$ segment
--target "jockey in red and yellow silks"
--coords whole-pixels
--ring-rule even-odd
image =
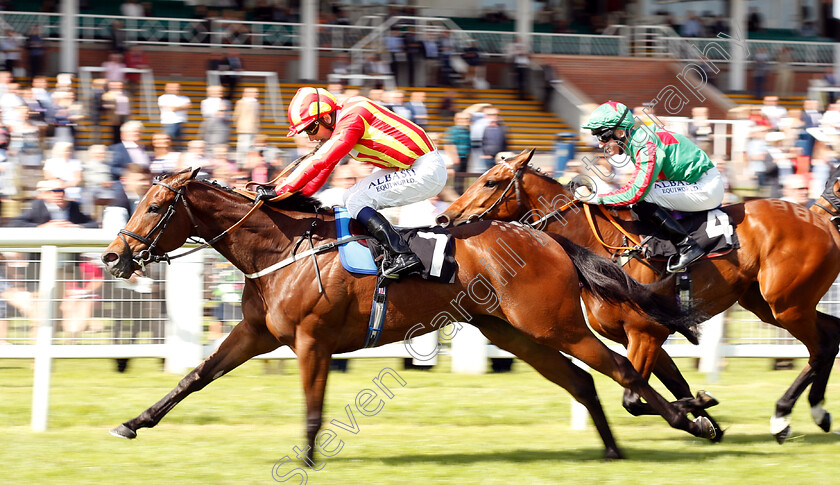
[[[380,168],[348,189],[344,196],[344,201],[350,215],[366,225],[370,233],[380,241],[388,254],[383,265],[383,276],[394,278],[402,271],[417,265],[421,262],[410,250],[399,234],[377,210],[384,208],[401,206],[424,200],[437,195],[446,183],[447,173],[443,158],[422,128],[365,97],[355,96],[347,99],[339,106],[334,96],[324,89],[305,87],[298,90],[290,103],[288,114],[290,125],[289,137],[303,131],[313,140],[324,142],[316,152],[306,159],[278,186],[258,186],[258,198],[271,198],[286,192],[300,192],[305,195],[312,195],[325,184],[335,166],[348,154],[356,160],[374,165]]]

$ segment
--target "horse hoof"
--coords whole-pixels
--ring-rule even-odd
[[[120,438],[128,439],[132,439],[136,438],[137,434],[135,431],[127,427],[123,424],[110,430],[109,433],[113,436]]]
[[[618,448],[613,449],[606,449],[604,458],[606,461],[621,460],[625,458]]]
[[[696,436],[707,439],[714,441],[717,435],[716,427],[712,423],[709,419],[704,416],[696,418],[692,422],[700,427],[700,433]]]
[[[827,433],[830,432],[831,428],[832,420],[830,413],[826,412],[823,417],[821,421],[817,424],[823,431]]]
[[[777,441],[780,445],[784,443],[790,436],[792,432],[791,428],[790,426],[786,426],[783,430],[779,432],[774,435]]]
[[[701,403],[703,409],[707,409],[707,408],[715,406],[719,404],[719,401],[712,395],[704,390],[697,391],[696,399]]]
[[[715,437],[710,440],[714,443],[721,443],[724,437],[724,430],[720,428],[718,424],[717,423],[713,421],[712,423],[714,428],[715,433]]]

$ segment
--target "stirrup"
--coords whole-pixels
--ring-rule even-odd
[[[383,261],[381,273],[384,278],[393,279],[399,279],[401,274],[405,271],[416,266],[421,263],[419,258],[414,254],[408,255],[409,259],[408,264],[405,264],[400,267],[392,266],[386,268],[386,263],[391,263],[393,264],[400,255],[399,253],[398,255],[388,262],[388,258],[382,260]]]
[[[700,247],[695,246],[686,253],[679,253],[671,256],[666,263],[666,270],[670,273],[684,273],[690,265],[703,257],[706,253]],[[679,259],[686,255],[691,253],[692,250],[696,250],[698,254],[681,265],[677,264],[673,261],[675,257]]]

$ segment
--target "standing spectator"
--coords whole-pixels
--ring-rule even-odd
[[[0,49],[2,49],[5,59],[5,70],[15,75],[15,70],[18,66],[21,58],[21,45],[16,32],[11,29],[7,29],[3,38],[0,42]]]
[[[787,116],[787,110],[778,104],[778,96],[764,96],[764,104],[761,109],[761,113],[766,119],[771,127],[777,131],[780,127],[780,123],[783,118]]]
[[[229,138],[230,126],[230,122],[229,118],[230,110],[229,102],[222,97],[223,89],[220,85],[212,85],[207,87],[207,93],[208,97],[201,102],[201,111],[203,119],[201,127],[201,137],[210,149],[217,144],[226,144]]]
[[[29,65],[29,75],[31,79],[44,73],[43,71],[45,52],[45,42],[41,33],[41,29],[39,25],[33,25],[30,30],[25,43],[25,48],[28,53]]]
[[[47,180],[57,180],[61,182],[61,186],[65,189],[65,195],[68,200],[81,202],[82,176],[82,165],[80,161],[74,157],[73,144],[68,142],[56,142],[52,149],[51,157],[45,161],[43,169],[43,178]]]
[[[403,38],[405,49],[405,53],[407,60],[406,64],[408,69],[408,81],[410,86],[416,86],[416,68],[419,64],[420,69],[423,68],[422,63],[417,62],[417,60],[422,58],[424,47],[419,37],[414,33],[410,32],[406,32]]]
[[[144,17],[145,13],[143,8],[141,4],[136,0],[126,0],[120,7],[121,15],[127,17]]]
[[[750,12],[748,16],[747,23],[748,32],[760,32],[762,29],[762,16],[755,7],[750,8]]]
[[[260,131],[260,105],[257,97],[259,93],[257,88],[249,87],[244,90],[242,98],[237,101],[234,109],[233,118],[237,135],[236,156],[237,160],[242,164],[245,160],[246,156],[253,143],[255,135]]]
[[[75,99],[75,93],[72,91],[57,92],[54,98],[54,106],[49,121],[54,126],[53,135],[53,142],[62,141],[71,143],[75,146],[76,138],[76,131],[78,124],[84,119],[84,109]]]
[[[96,206],[100,206],[105,201],[110,201],[113,196],[112,192],[113,184],[109,164],[110,162],[108,149],[105,145],[99,144],[94,144],[89,147],[87,151],[87,155],[83,161],[83,168],[82,172],[84,189],[83,193],[88,195],[91,202],[91,207]]]
[[[118,81],[123,82],[125,78],[124,68],[126,67],[123,61],[123,53],[113,53],[109,55],[108,60],[102,63],[105,73],[105,77],[107,81]]]
[[[708,108],[704,107],[694,107],[691,112],[692,116],[688,128],[689,136],[700,148],[703,152],[710,153],[712,146],[712,127],[708,118]]]
[[[688,11],[686,19],[681,28],[681,36],[695,38],[705,36],[703,24],[701,22],[694,11]]]
[[[482,54],[475,39],[469,39],[467,47],[463,51],[461,55],[462,59],[466,62],[468,69],[466,75],[465,82],[472,85],[475,89],[486,89],[479,86],[484,80],[483,75],[480,71],[484,63],[482,58]]]
[[[16,108],[20,106],[26,106],[19,94],[19,85],[13,82],[6,85],[6,90],[0,97],[0,119],[2,119],[2,123],[7,126],[11,126],[19,121],[21,117],[21,111]]]
[[[30,121],[28,108],[23,104],[17,108],[20,112],[20,119],[10,126],[10,139],[7,154],[12,165],[18,169],[19,188],[25,198],[30,196],[30,192],[35,189],[35,183],[43,177],[41,172],[44,159],[40,137],[39,128]]]
[[[112,139],[113,143],[118,143],[120,139],[121,126],[127,121],[131,112],[129,96],[123,91],[123,83],[120,81],[112,81],[108,83],[108,91],[102,95],[102,107],[105,114],[112,133]]]
[[[545,59],[542,64],[543,88],[543,109],[546,111],[552,111],[552,101],[555,89],[553,82],[555,81],[556,77],[555,70],[550,60],[549,59]]]
[[[143,126],[139,121],[127,121],[120,129],[120,142],[110,146],[111,158],[110,164],[112,180],[119,180],[126,166],[131,163],[146,167],[150,166],[150,158],[146,151],[139,143]]]
[[[485,171],[484,162],[481,149],[484,131],[490,119],[486,115],[487,111],[496,110],[489,103],[479,103],[466,108],[463,112],[470,115],[470,127],[471,155],[467,171],[471,173],[481,172]]]
[[[436,86],[438,83],[439,51],[437,42],[429,32],[424,35],[423,46],[423,58],[425,79],[424,86]]]
[[[103,229],[115,232],[124,227],[139,204],[141,199],[152,185],[152,174],[147,166],[129,163],[118,180],[113,183],[112,191],[113,197],[103,213]]]
[[[106,91],[106,81],[103,77],[92,80],[92,92],[88,111],[90,118],[93,137],[93,143],[97,144],[101,142],[102,132],[101,122],[105,114],[105,110],[103,104],[103,96]]]
[[[173,172],[177,167],[180,156],[178,152],[172,151],[171,142],[169,135],[162,133],[155,133],[152,138],[153,157],[150,162],[149,168],[153,176],[157,176],[167,172]]]
[[[529,56],[530,56],[528,47],[522,38],[518,36],[515,42],[509,44],[507,53],[508,61],[511,65],[511,69],[515,76],[515,87],[518,92],[519,99],[523,101],[526,97],[527,87],[527,73],[530,63]]]
[[[37,185],[38,197],[32,201],[29,209],[13,221],[12,226],[17,227],[61,228],[76,227],[86,227],[93,228],[98,227],[98,223],[90,217],[82,212],[80,202],[68,200],[65,196],[65,191],[60,180],[41,180]]]
[[[411,120],[420,126],[421,128],[426,129],[428,125],[428,110],[425,103],[426,93],[423,91],[415,91],[411,93],[407,106],[411,113]]]
[[[801,115],[802,129],[799,135],[799,139],[803,148],[803,154],[809,157],[812,156],[813,150],[816,140],[814,136],[815,131],[820,127],[822,115],[818,109],[818,100],[808,99],[803,102],[803,110]]]
[[[145,54],[139,46],[135,44],[130,46],[125,54],[124,59],[125,68],[136,69],[147,69],[149,66]],[[140,89],[141,73],[133,72],[125,73],[125,78],[128,83],[128,90],[134,93],[139,93]]]
[[[461,195],[464,191],[464,179],[463,175],[458,175],[467,172],[471,146],[469,125],[470,121],[470,114],[462,112],[454,116],[454,125],[449,127],[445,132],[443,141],[444,145],[444,149],[452,163],[452,168],[455,172],[454,183],[455,190]]]
[[[46,77],[42,75],[37,75],[32,78],[31,92],[32,96],[37,102],[40,107],[38,110],[42,115],[38,117],[40,121],[45,121],[45,114],[52,110],[52,97],[48,90],[48,81]]]
[[[392,26],[384,39],[385,49],[389,55],[390,71],[394,78],[396,84],[401,85],[400,80],[401,78],[400,73],[402,65],[407,61],[405,49],[404,38],[400,36],[396,27]]]
[[[227,88],[225,99],[232,100],[235,94],[238,84],[240,75],[239,74],[243,69],[243,64],[237,48],[229,48],[223,62],[220,66],[220,70],[226,71],[222,79]]]
[[[178,148],[181,142],[183,125],[187,120],[188,111],[191,105],[190,99],[186,96],[180,94],[180,84],[176,82],[170,82],[165,85],[165,93],[159,97],[158,104],[160,111],[160,121],[164,132],[169,135],[172,142],[173,147]]]
[[[764,95],[764,86],[769,68],[770,57],[767,51],[764,47],[757,47],[753,63],[753,71],[754,91],[756,99],[762,99]]]
[[[452,38],[450,33],[447,29],[446,31],[441,32],[438,43],[439,61],[439,78],[440,83],[449,86],[453,86],[455,82],[454,78],[456,75],[453,70],[451,62],[451,57],[457,54],[454,40]]]
[[[777,65],[776,66],[775,93],[779,96],[783,97],[789,95],[792,90],[794,73],[792,64],[793,60],[792,50],[786,46],[782,46],[776,58]]]
[[[111,50],[116,53],[123,54],[126,49],[126,34],[121,20],[115,20],[110,24],[109,35],[109,41]]]
[[[499,121],[499,113],[497,109],[491,109],[486,112],[487,121],[487,125],[483,133],[481,149],[484,162],[484,171],[495,163],[495,159],[498,154],[508,150],[507,139],[507,128]]]

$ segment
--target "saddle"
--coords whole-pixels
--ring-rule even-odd
[[[422,267],[405,273],[400,277],[416,276],[427,280],[444,283],[453,283],[459,267],[454,257],[454,247],[449,232],[438,226],[425,228],[397,229],[408,243],[410,248],[421,260]],[[376,240],[372,238],[349,242],[339,246],[339,258],[344,268],[351,273],[370,275],[378,273],[379,261],[384,255],[384,251]],[[360,235],[366,235],[365,229],[352,218],[344,207],[334,207],[338,238]]]

